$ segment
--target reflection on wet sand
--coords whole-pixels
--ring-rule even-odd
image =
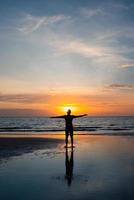
[[[15,199],[13,200],[24,199],[31,199],[40,200],[44,199],[51,200],[55,199],[56,200],[79,200],[83,199],[86,200],[92,199],[101,200],[111,200],[115,199],[122,200],[134,199],[134,186],[133,182],[134,178],[134,137],[106,136],[77,136],[75,146],[78,147],[74,149],[70,148],[64,148],[64,138],[60,136],[53,136],[53,138],[18,138],[12,139],[8,138],[0,139],[0,189],[1,187],[0,199],[4,200]],[[1,164],[1,159],[6,159],[6,164]],[[74,152],[75,154],[75,161],[74,158]],[[10,159],[11,157],[15,158]]]
[[[55,149],[59,146],[58,145],[64,142],[63,139],[57,138],[59,139],[53,138],[31,138],[33,137],[17,138],[13,137],[7,138],[7,137],[5,138],[0,138],[0,164],[3,160],[7,160],[12,157],[20,156],[26,153],[30,153],[35,152],[38,150],[50,150]]]
[[[68,148],[66,148],[65,155],[65,163],[66,171],[65,178],[67,181],[68,186],[71,186],[72,181],[73,177],[73,173],[74,159],[74,152],[72,147],[71,150]]]

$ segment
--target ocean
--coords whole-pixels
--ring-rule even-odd
[[[121,117],[86,117],[74,119],[73,123],[74,125],[74,134],[92,134],[121,135],[134,135],[134,118],[133,116],[129,117],[125,116]],[[51,132],[52,135],[53,134],[63,134],[65,127],[64,119],[54,119],[47,117],[0,117],[0,133],[3,134],[5,133],[12,134],[16,132],[21,134],[25,132],[33,133],[42,134],[43,131],[44,133]]]

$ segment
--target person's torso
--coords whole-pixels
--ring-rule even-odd
[[[73,122],[72,124],[73,118],[73,116],[71,115],[66,115],[65,118],[65,122],[67,130],[68,129],[73,128]]]

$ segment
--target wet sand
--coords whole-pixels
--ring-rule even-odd
[[[45,135],[39,136],[38,135],[30,136],[23,135],[19,136],[16,135],[11,137],[0,137],[0,193],[0,199],[9,200],[7,199],[22,200],[26,199],[37,200],[45,199],[50,200],[63,200],[61,199],[70,200],[91,199],[96,200],[100,199],[105,200],[128,200],[134,199],[134,136],[106,136],[99,135],[95,136],[75,135],[75,149],[70,148],[66,149],[64,147],[64,136]]]
[[[4,137],[0,137],[0,162],[2,159],[6,159],[11,157],[18,156],[22,155],[26,153],[30,153],[36,151],[40,149],[50,149],[55,148],[58,146],[59,142],[60,144],[63,143],[63,139],[53,138],[36,137],[28,137],[24,136],[24,135],[20,137],[19,135],[17,136],[18,135],[10,137],[8,136]]]

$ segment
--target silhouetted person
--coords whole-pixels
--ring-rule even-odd
[[[66,148],[66,152],[65,163],[66,170],[65,179],[67,180],[68,186],[70,186],[72,181],[73,175],[73,167],[74,163],[73,158],[73,148],[71,148],[71,153],[70,157],[69,154],[68,150],[69,152],[68,148]]]
[[[73,123],[72,122],[74,118],[77,118],[82,117],[87,115],[88,114],[78,115],[71,115],[71,110],[69,109],[68,108],[67,115],[59,116],[55,116],[50,118],[61,118],[65,119],[65,134],[66,146],[67,148],[68,142],[68,137],[70,133],[71,140],[71,144],[73,147]]]

